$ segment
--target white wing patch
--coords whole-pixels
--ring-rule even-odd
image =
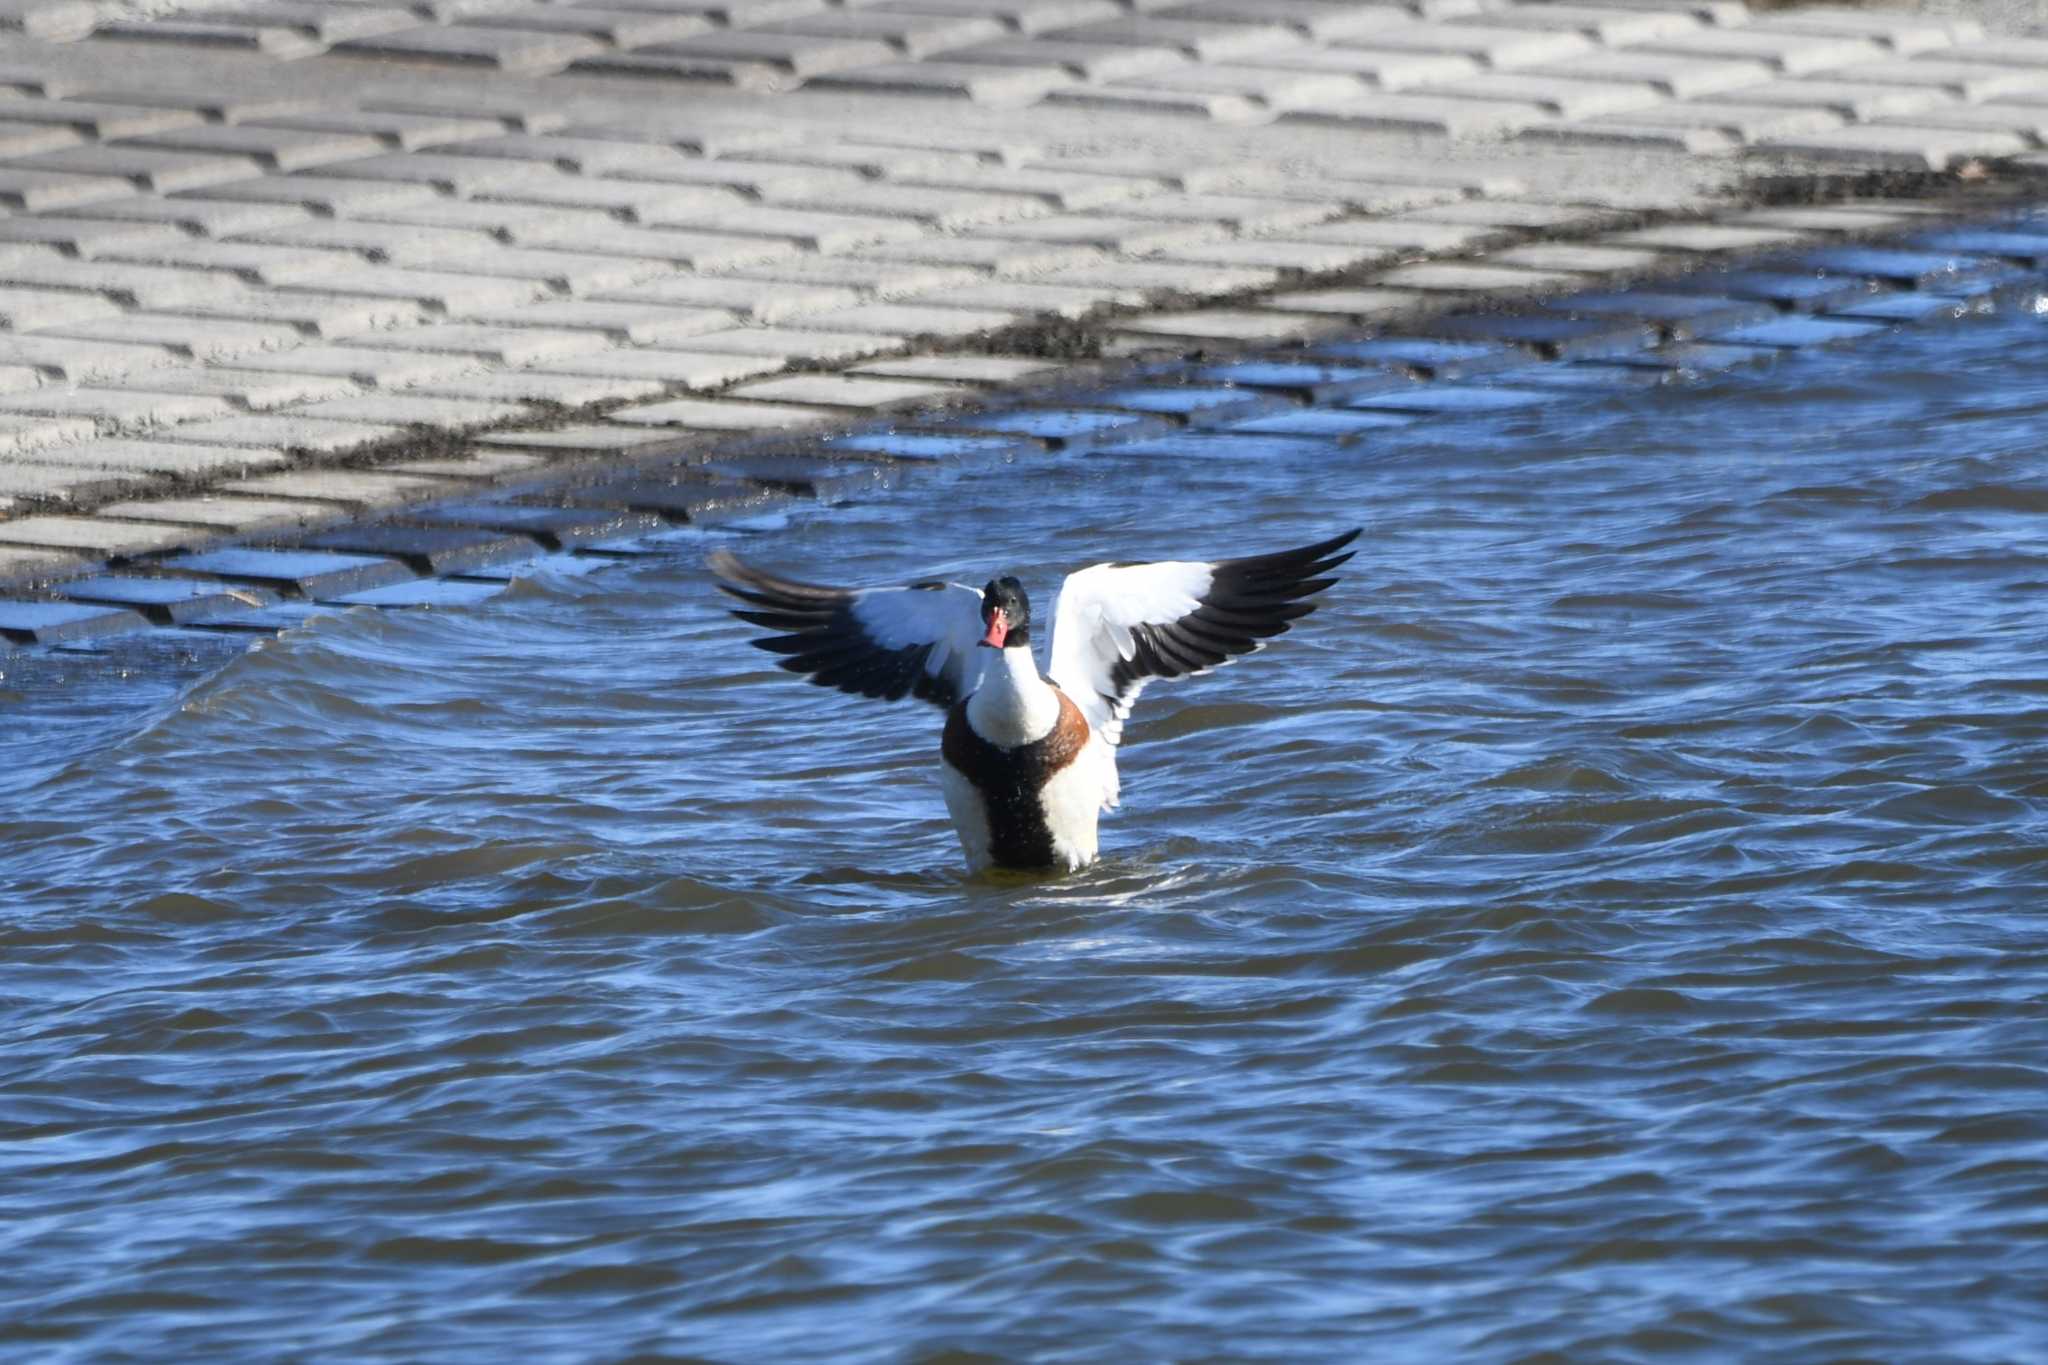
[[[1268,555],[1210,562],[1169,561],[1143,564],[1099,564],[1067,577],[1057,604],[1050,659],[1052,679],[1077,705],[1102,743],[1095,759],[1104,770],[1104,807],[1116,805],[1115,749],[1136,699],[1151,679],[1195,676],[1255,651],[1315,608],[1309,599],[1335,582],[1329,572],[1352,556],[1343,549],[1360,533],[1355,530],[1325,541]]]

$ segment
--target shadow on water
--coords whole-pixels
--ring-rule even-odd
[[[965,473],[743,536],[749,555],[826,582],[1015,571],[1044,598],[1075,560],[1255,551],[1365,521],[1363,550],[1324,609],[1256,661],[1146,695],[1126,738],[1124,807],[1104,822],[1105,860],[1076,877],[966,877],[935,783],[936,713],[841,699],[775,672],[708,590],[700,534],[584,576],[541,575],[474,607],[322,615],[260,647],[201,636],[2,659],[7,818],[0,854],[0,1338],[42,1360],[534,1360],[1304,1359],[2027,1359],[2048,1335],[2039,1274],[2048,1167],[2039,890],[2045,868],[2040,415],[2048,399],[2036,318],[1994,315],[1702,380],[1323,442],[1238,439]]]

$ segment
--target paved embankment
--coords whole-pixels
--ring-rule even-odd
[[[1971,19],[1809,10],[1755,16],[1735,3],[1488,4],[1459,0],[1364,6],[1316,1],[924,0],[558,4],[431,0],[411,6],[258,4],[160,14],[25,3],[0,8],[23,32],[0,57],[0,578],[28,587],[85,576],[160,621],[194,615],[141,577],[211,573],[260,602],[265,588],[326,594],[505,558],[884,477],[888,462],[989,446],[814,441],[879,414],[931,428],[1010,384],[1059,380],[1062,354],[1311,341],[1515,298],[1710,268],[1717,258],[1911,229],[1925,204],[1785,209],[1744,203],[1744,180],[1781,164],[1936,171],[1992,157],[2023,171],[2048,128],[2048,41],[1985,34]],[[1812,296],[1722,281],[1720,324],[1751,326],[1743,307],[1852,308],[1876,285],[1956,281],[2037,253],[2032,239],[1979,243],[1950,266],[1837,255],[1800,264],[1827,277]],[[1698,315],[1636,296],[1532,317],[1635,316],[1644,343],[1713,329]],[[310,580],[229,541],[367,555],[356,578]],[[1209,421],[1153,388],[1143,399],[1061,395],[1060,404]],[[18,640],[82,629],[46,605],[0,625]],[[542,507],[474,494],[529,491],[568,478],[581,484]],[[354,526],[366,513],[406,507],[406,530]],[[1038,419],[1008,418],[1007,437],[1057,439]],[[1277,390],[1219,374],[1246,403]]]

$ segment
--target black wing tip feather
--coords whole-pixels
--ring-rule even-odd
[[[1210,587],[1194,610],[1175,621],[1139,626],[1132,630],[1133,656],[1114,665],[1110,677],[1119,697],[1127,696],[1132,685],[1150,677],[1175,678],[1201,673],[1258,650],[1315,610],[1313,598],[1338,582],[1332,571],[1354,556],[1347,548],[1363,533],[1361,526],[1321,541],[1269,554],[1213,562]]]
[[[927,642],[890,650],[876,644],[851,612],[857,591],[786,578],[750,565],[723,547],[706,555],[706,566],[717,579],[720,590],[747,605],[728,609],[739,620],[776,633],[750,641],[755,647],[778,656],[777,667],[804,676],[810,683],[856,695],[892,701],[909,696],[949,707],[957,698],[953,684],[924,668],[934,646]]]

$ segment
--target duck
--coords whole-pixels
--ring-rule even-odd
[[[1049,671],[1040,672],[1034,650],[1034,618],[1026,588],[1014,574],[994,576],[981,589],[936,578],[880,587],[837,587],[801,581],[747,563],[725,548],[706,559],[722,590],[740,603],[731,614],[771,633],[750,642],[814,684],[889,702],[912,697],[945,710],[938,765],[944,798],[969,869],[1071,874],[1097,861],[1099,816],[1119,806],[1118,748],[1131,711],[1150,682],[1198,676],[1260,650],[1313,611],[1362,527],[1323,540],[1274,553],[1216,560],[1096,563],[1067,574],[1059,590],[1048,651]]]

